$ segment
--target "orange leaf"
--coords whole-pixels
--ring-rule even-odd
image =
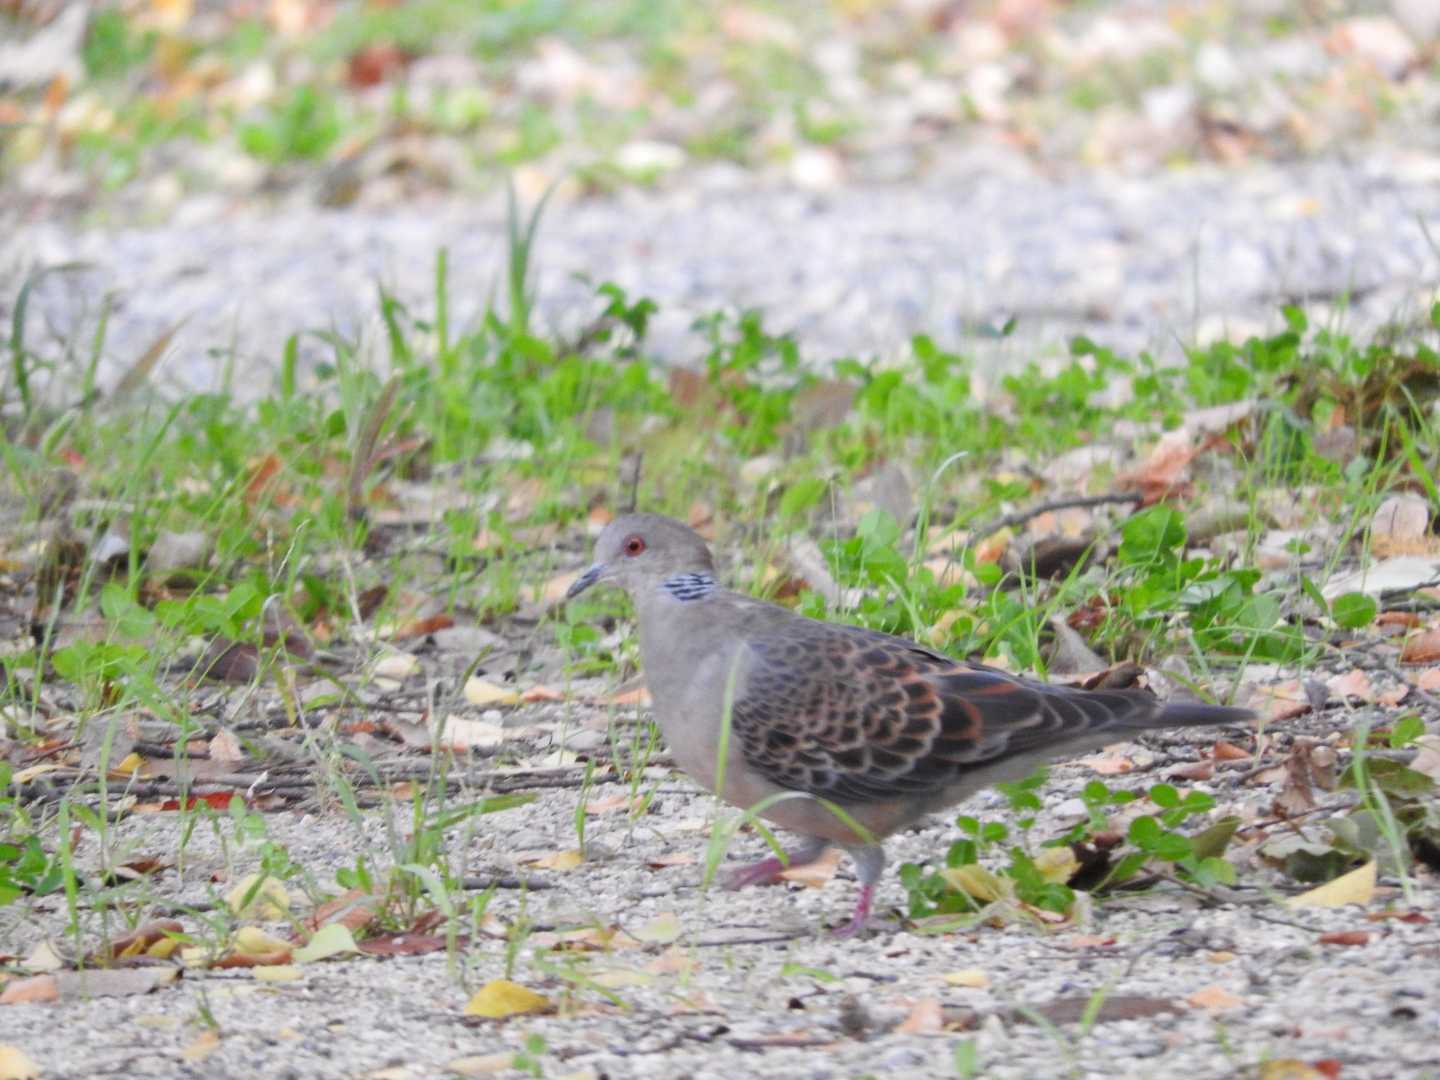
[[[1319,938],[1320,943],[1330,945],[1353,946],[1360,946],[1367,945],[1372,935],[1367,931],[1335,931],[1321,934]]]
[[[1231,1011],[1244,1006],[1243,1000],[1220,986],[1213,984],[1191,994],[1186,1000],[1192,1007],[1205,1009],[1211,1013]]]
[[[1440,659],[1440,630],[1429,630],[1408,637],[1402,647],[1400,659],[1402,663],[1429,663]]]

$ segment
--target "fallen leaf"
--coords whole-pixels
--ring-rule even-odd
[[[1321,934],[1318,941],[1322,944],[1348,946],[1362,946],[1368,944],[1371,938],[1370,931],[1334,931]]]
[[[209,755],[212,760],[222,762],[233,763],[245,760],[247,755],[238,737],[229,730],[222,728],[217,734],[210,739],[208,745]]]
[[[171,965],[112,969],[94,969],[82,971],[64,971],[18,980],[7,985],[0,997],[0,1004],[28,1003],[61,1000],[81,1000],[93,997],[116,997],[141,995],[175,982],[182,972]]]
[[[1362,669],[1356,668],[1344,674],[1333,676],[1326,681],[1326,686],[1334,697],[1349,700],[1357,700],[1364,703],[1373,703],[1375,699],[1374,687],[1367,673]]]
[[[1375,511],[1370,523],[1370,548],[1379,557],[1435,554],[1440,545],[1440,539],[1428,533],[1430,515],[1429,504],[1424,497],[1409,493],[1388,496]]]
[[[1276,1058],[1262,1063],[1256,1075],[1258,1080],[1327,1080],[1328,1074],[1298,1059],[1288,1058]]]
[[[1291,680],[1283,683],[1256,687],[1249,705],[1269,720],[1281,720],[1288,719],[1310,712],[1313,707],[1308,694],[1298,680]]]
[[[270,877],[261,878],[260,874],[249,874],[225,895],[224,904],[237,917],[262,921],[284,920],[292,903],[287,892],[278,880]]]
[[[542,685],[538,685],[528,689],[521,694],[521,700],[526,703],[551,702],[560,702],[566,700],[566,696],[561,692],[550,687]]]
[[[840,849],[830,848],[817,859],[802,865],[788,867],[780,872],[780,878],[786,881],[794,882],[812,888],[820,888],[832,880],[839,867],[841,856]]]
[[[255,966],[251,973],[255,980],[263,982],[293,982],[302,980],[304,976],[303,970],[293,965],[280,963]]]
[[[897,1033],[910,1035],[923,1034],[938,1034],[944,1032],[944,1018],[940,1000],[933,998],[924,998],[914,1003],[908,1015],[895,1029]]]
[[[1185,1001],[1194,1008],[1202,1008],[1212,1013],[1232,1011],[1244,1006],[1243,1000],[1232,993],[1217,985],[1210,985],[1191,994]]]
[[[941,977],[948,985],[967,988],[980,989],[986,988],[991,984],[987,973],[981,969],[973,968],[946,973]]]
[[[0,1080],[39,1080],[42,1072],[32,1059],[19,1047],[7,1044],[0,1044]]]
[[[494,1019],[501,1019],[516,1015],[544,1012],[552,1008],[551,1002],[545,997],[509,980],[497,979],[487,983],[473,995],[463,1010],[464,1014]]]
[[[1252,757],[1251,752],[1223,740],[1217,740],[1212,751],[1213,755],[1217,761],[1246,760]]]
[[[598,985],[611,989],[650,985],[656,981],[656,975],[631,968],[600,969],[591,975],[591,979]]]
[[[661,944],[668,945],[674,942],[681,936],[682,928],[678,916],[673,912],[664,912],[639,927],[629,931],[631,935],[640,941],[649,944]]]
[[[1427,692],[1440,690],[1440,667],[1434,667],[1420,673],[1416,681],[1418,688]]]
[[[675,866],[693,865],[697,860],[696,854],[691,851],[679,851],[646,857],[646,863],[649,867],[658,869]]]
[[[463,693],[467,702],[475,706],[496,705],[515,705],[521,702],[520,694],[513,689],[502,687],[489,682],[477,676],[472,676],[465,684]]]
[[[58,1001],[60,994],[58,975],[53,973],[39,975],[16,979],[6,984],[0,994],[0,1005],[41,1003]]]
[[[1284,904],[1291,909],[1310,907],[1332,908],[1353,904],[1366,905],[1372,900],[1377,882],[1377,863],[1373,860],[1358,868],[1315,888],[1287,899]]]
[[[697,962],[690,952],[679,946],[671,946],[647,965],[645,970],[658,975],[681,974],[690,974],[697,967]]]
[[[555,870],[562,872],[572,870],[581,865],[584,861],[583,855],[579,850],[569,849],[543,855],[528,861],[530,865],[543,869]]]
[[[481,1055],[472,1055],[452,1060],[446,1064],[445,1069],[462,1077],[471,1078],[480,1078],[493,1076],[499,1073],[513,1071],[515,1056],[513,1051]]]
[[[1407,637],[1402,645],[1400,659],[1402,663],[1429,663],[1440,660],[1440,630],[1430,630]]]
[[[211,1029],[202,1032],[182,1050],[181,1056],[186,1062],[197,1063],[207,1058],[219,1048],[221,1040],[218,1031]]]
[[[372,674],[379,677],[402,681],[421,671],[421,663],[418,657],[413,654],[405,652],[389,652],[379,658],[373,666]]]
[[[317,930],[306,945],[293,951],[293,960],[299,964],[309,963],[339,955],[358,951],[354,938],[350,930],[340,922],[330,922]]]
[[[184,925],[175,920],[153,920],[108,942],[107,946],[92,954],[92,962],[107,963],[119,958],[129,958],[144,955],[162,959],[168,958],[181,943],[180,936],[184,934]]]
[[[1093,771],[1101,775],[1118,775],[1133,771],[1135,767],[1133,760],[1126,755],[1116,752],[1107,752],[1080,758],[1077,763],[1087,766]]]
[[[415,620],[397,627],[390,635],[390,640],[398,642],[428,636],[437,632],[455,626],[455,621],[452,616],[445,614],[437,614],[432,616]]]

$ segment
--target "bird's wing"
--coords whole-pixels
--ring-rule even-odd
[[[780,786],[843,802],[864,803],[941,791],[975,766],[1007,756],[1060,746],[1104,727],[1143,728],[1163,711],[1159,701],[1141,691],[1094,692],[1051,686],[979,665],[958,662],[907,640],[858,628],[798,618],[748,641],[748,670],[732,705],[732,729],[750,766]]]

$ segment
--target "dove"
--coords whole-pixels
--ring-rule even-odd
[[[798,848],[740,869],[729,881],[732,888],[775,881],[784,869],[812,862],[834,845],[851,855],[860,887],[853,918],[840,932],[851,934],[866,926],[885,863],[884,838],[997,782],[1024,778],[1041,764],[1159,728],[1236,724],[1254,717],[1249,710],[1196,703],[1166,703],[1144,690],[1091,691],[1051,684],[953,658],[915,641],[851,625],[826,623],[721,587],[706,541],[686,525],[655,513],[633,513],[614,518],[596,539],[594,562],[568,589],[567,600],[603,583],[626,590],[636,610],[641,661],[659,727],[677,766],[710,792],[743,809],[766,803],[759,816],[803,838]]]

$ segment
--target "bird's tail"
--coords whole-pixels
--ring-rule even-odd
[[[1146,726],[1163,727],[1218,726],[1242,724],[1256,719],[1257,715],[1253,710],[1237,707],[1212,705],[1199,702],[1169,702]]]

